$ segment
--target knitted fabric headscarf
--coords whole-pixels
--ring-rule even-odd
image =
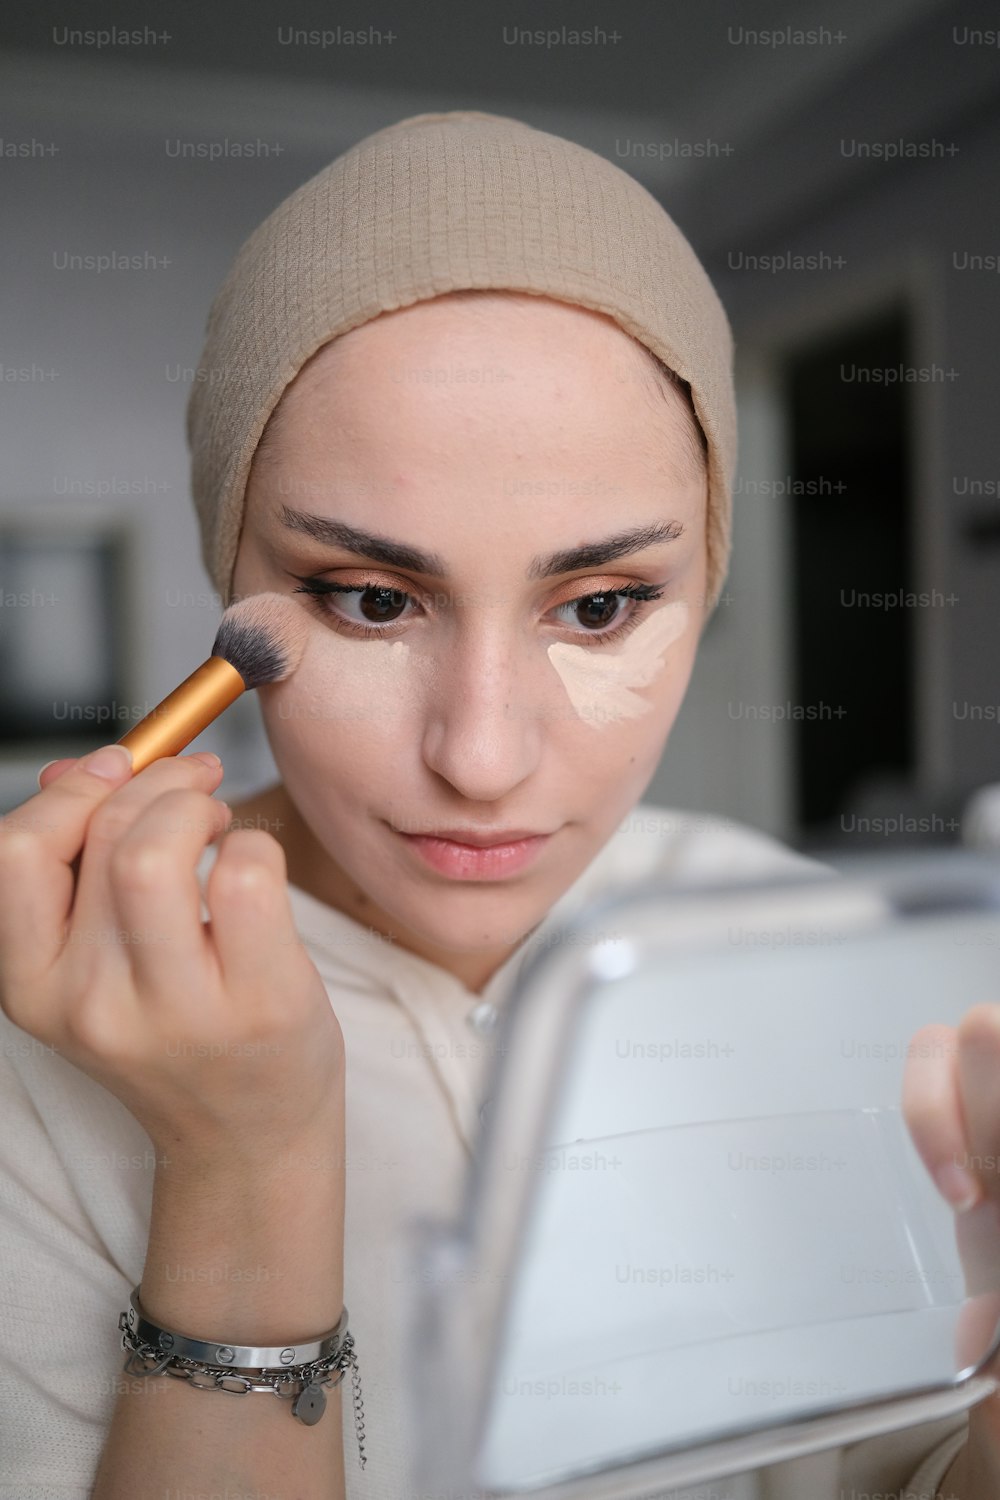
[[[731,332],[724,309],[690,244],[655,198],[627,172],[589,149],[510,118],[471,110],[412,116],[363,138],[284,200],[245,241],[210,307],[203,350],[187,408],[187,434],[205,567],[228,608],[250,464],[267,420],[283,392],[309,357],[330,340],[380,315],[449,291],[480,288],[541,294],[607,314],[687,382],[708,446],[707,595],[713,609],[728,571],[736,428]]]

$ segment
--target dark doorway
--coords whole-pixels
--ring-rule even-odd
[[[841,811],[850,805],[852,791],[873,775],[905,778],[914,765],[914,739],[912,607],[904,603],[911,586],[910,386],[903,377],[912,359],[907,314],[900,306],[798,350],[787,362],[785,394],[791,427],[793,497],[790,507],[794,572],[792,591],[792,647],[797,819],[803,843],[822,843],[837,838]]]

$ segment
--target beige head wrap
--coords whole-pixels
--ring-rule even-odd
[[[206,340],[187,408],[187,434],[192,456],[192,489],[201,529],[203,560],[227,607],[252,457],[270,414],[306,360],[331,339],[381,314],[453,290],[481,288],[534,292],[606,313],[687,381],[708,445],[707,592],[713,608],[729,567],[732,480],[737,450],[731,331],[720,301],[688,241],[650,193],[617,165],[581,146],[509,118],[470,110],[406,118],[361,140],[285,199],[246,240],[209,309]]]

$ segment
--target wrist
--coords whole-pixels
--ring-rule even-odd
[[[200,1153],[194,1158],[177,1153],[155,1172],[148,1247],[140,1288],[140,1302],[152,1320],[180,1332],[246,1344],[303,1341],[336,1326],[343,1308],[344,1147],[327,1136],[253,1157],[244,1150],[237,1156]]]
[[[251,1194],[270,1182],[278,1182],[296,1174],[306,1174],[311,1181],[335,1185],[345,1168],[345,1121],[343,1107],[313,1121],[309,1129],[290,1136],[276,1131],[272,1135],[235,1138],[231,1135],[201,1133],[196,1139],[175,1135],[171,1141],[156,1143],[155,1188],[163,1195],[175,1191],[209,1198],[218,1191],[220,1183],[242,1184]]]
[[[157,1128],[145,1127],[156,1149],[158,1166],[164,1175],[180,1172],[193,1179],[203,1173],[210,1176],[226,1170],[254,1177],[270,1163],[280,1165],[283,1160],[307,1152],[342,1150],[346,1132],[346,1083],[343,1071],[331,1078],[320,1107],[311,1113],[307,1122],[289,1121],[281,1096],[262,1104],[252,1131],[214,1120],[210,1123],[192,1113],[187,1119]]]

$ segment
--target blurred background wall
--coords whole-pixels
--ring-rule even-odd
[[[182,420],[211,299],[242,240],[287,194],[360,137],[407,114],[463,107],[509,114],[587,145],[630,171],[661,200],[692,242],[717,285],[735,330],[741,430],[732,569],[647,801],[734,817],[803,847],[955,843],[970,796],[1000,778],[1000,465],[996,352],[1000,344],[1000,15],[989,4],[913,1],[623,6],[569,18],[560,6],[387,6],[343,12],[306,0],[289,8],[219,0],[199,13],[183,4],[10,8],[0,20],[0,180],[3,306],[0,339],[0,809],[31,796],[40,763],[117,738],[207,656],[221,609],[200,561]],[[230,802],[270,782],[275,773],[251,693],[194,742],[222,753]],[[596,28],[589,41],[571,41],[572,27]]]

